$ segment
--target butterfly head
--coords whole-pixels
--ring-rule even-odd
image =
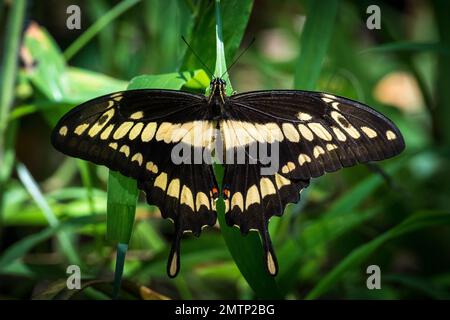
[[[221,102],[219,103],[224,103],[225,101],[226,91],[226,81],[221,78],[213,78],[211,82],[210,83],[210,91],[209,102],[214,101]]]

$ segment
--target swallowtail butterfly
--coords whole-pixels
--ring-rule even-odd
[[[227,225],[239,227],[243,235],[254,229],[260,232],[265,253],[265,265],[270,275],[275,275],[279,269],[268,231],[268,221],[273,216],[281,216],[287,204],[300,201],[300,191],[308,186],[311,179],[359,163],[382,160],[399,154],[405,147],[403,138],[397,127],[386,117],[362,103],[325,93],[291,90],[256,91],[225,96],[225,80],[214,78],[208,96],[173,90],[144,89],[124,91],[96,98],[74,108],[61,119],[52,133],[51,141],[56,149],[68,155],[106,166],[136,180],[139,188],[145,192],[148,203],[159,207],[162,217],[171,219],[175,226],[175,233],[167,267],[168,276],[175,277],[180,269],[180,241],[184,231],[199,236],[203,227],[216,224],[216,203],[220,189],[225,202]],[[196,161],[176,163],[170,159],[174,149],[181,146],[187,150],[202,154],[206,151],[215,156],[220,152],[228,154],[236,161],[226,162],[222,188],[217,185],[210,161]],[[253,146],[264,145],[271,147],[277,145],[278,168],[269,175],[261,173],[266,164],[261,157],[249,157],[240,162],[236,159],[239,152],[250,156]],[[216,145],[221,140],[220,151]]]

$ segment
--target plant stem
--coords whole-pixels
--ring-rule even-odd
[[[8,123],[10,108],[12,104],[14,95],[14,86],[16,78],[17,64],[22,27],[24,19],[26,0],[17,0],[12,3],[12,8],[8,18],[4,35],[5,35],[4,54],[1,62],[0,75],[0,227],[1,225],[3,208],[2,207],[3,202],[2,198],[4,194],[3,190],[4,185],[10,174],[11,170],[11,166],[6,166],[4,161],[5,159],[6,131]]]
[[[120,291],[121,284],[123,272],[125,261],[126,253],[128,249],[128,244],[122,243],[118,243],[117,247],[116,262],[114,278],[113,295],[113,299],[117,299]]]
[[[233,91],[232,86],[229,80],[229,76],[227,70],[227,66],[226,62],[224,44],[223,40],[222,25],[222,20],[220,8],[220,0],[216,0],[215,7],[216,29],[216,62],[215,69],[214,73],[215,77],[222,77],[227,83],[226,91],[227,89],[227,94],[231,94]]]

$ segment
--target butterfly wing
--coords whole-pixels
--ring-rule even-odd
[[[55,148],[66,154],[106,166],[138,181],[138,187],[146,193],[148,203],[158,206],[163,217],[171,219],[175,225],[176,231],[168,265],[169,276],[175,276],[179,269],[179,243],[183,232],[191,232],[198,236],[203,226],[215,225],[216,217],[215,205],[210,192],[217,185],[210,165],[202,162],[196,164],[189,161],[180,161],[180,154],[173,154],[176,146],[185,148],[192,154],[202,152],[210,147],[213,139],[214,124],[209,118],[206,97],[199,95],[195,95],[179,91],[147,89],[121,92],[93,99],[73,109],[62,118],[53,131],[51,140]]]
[[[225,108],[227,115],[221,123],[222,133],[226,152],[231,150],[235,157],[243,151],[247,156],[247,164],[227,164],[223,184],[228,194],[226,202],[227,213],[226,220],[229,225],[238,225],[244,234],[252,229],[260,231],[266,253],[266,263],[268,271],[272,274],[277,273],[276,260],[267,230],[268,221],[272,215],[282,215],[286,204],[299,201],[299,192],[309,184],[310,178],[321,176],[326,172],[331,172],[360,163],[385,159],[400,153],[404,148],[403,138],[399,130],[390,120],[364,104],[344,98],[316,92],[296,91],[260,91],[240,94],[230,97]],[[273,170],[271,174],[263,174],[261,169],[267,167],[267,163],[263,163],[260,152],[255,162],[251,163],[251,147],[255,145],[265,145],[272,150]]]

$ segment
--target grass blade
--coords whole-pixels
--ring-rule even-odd
[[[64,56],[67,62],[69,60],[80,50],[99,32],[112,21],[125,12],[141,0],[125,0],[116,5],[116,6],[100,18],[92,25],[79,37],[64,51]]]
[[[316,83],[319,78],[322,63],[326,53],[333,30],[336,14],[337,16],[338,0],[326,0],[324,1],[308,1],[309,7],[306,23],[300,39],[301,50],[295,72],[294,87],[298,89],[307,90],[314,90]]]
[[[366,49],[361,51],[360,54],[379,52],[398,52],[402,51],[411,52],[424,52],[428,51],[440,53],[445,54],[449,54],[450,48],[446,47],[440,43],[426,43],[406,41],[402,42],[396,41],[397,42],[386,43],[381,45]]]
[[[48,223],[52,227],[58,227],[59,221],[55,215],[47,202],[41,192],[37,184],[27,169],[23,164],[17,164],[17,172],[21,181],[31,196],[43,213]],[[81,260],[72,244],[68,234],[64,232],[60,232],[57,236],[58,239],[63,251],[66,255],[69,261],[74,264],[80,264]]]
[[[7,161],[6,157],[11,158],[14,152],[10,150],[6,150],[7,139],[5,135],[8,123],[10,108],[13,100],[19,50],[21,30],[23,24],[26,0],[17,0],[12,3],[12,8],[8,18],[4,32],[4,37],[5,41],[3,49],[3,55],[0,67],[0,165],[0,228],[2,223],[3,207],[3,197],[6,180],[8,179],[13,166],[11,161]]]
[[[38,232],[28,236],[16,242],[1,253],[0,260],[0,272],[4,272],[13,263],[25,255],[30,250],[42,242],[47,240],[59,232],[69,230],[73,228],[82,227],[89,224],[96,224],[104,222],[104,216],[87,216],[83,217],[78,217],[65,220],[60,223],[56,226],[51,226]]]
[[[373,253],[377,249],[389,240],[417,230],[432,226],[450,224],[450,212],[425,212],[416,214],[369,242],[355,249],[320,281],[307,295],[305,299],[315,299],[322,295],[326,292],[343,277],[346,271],[359,265]]]

